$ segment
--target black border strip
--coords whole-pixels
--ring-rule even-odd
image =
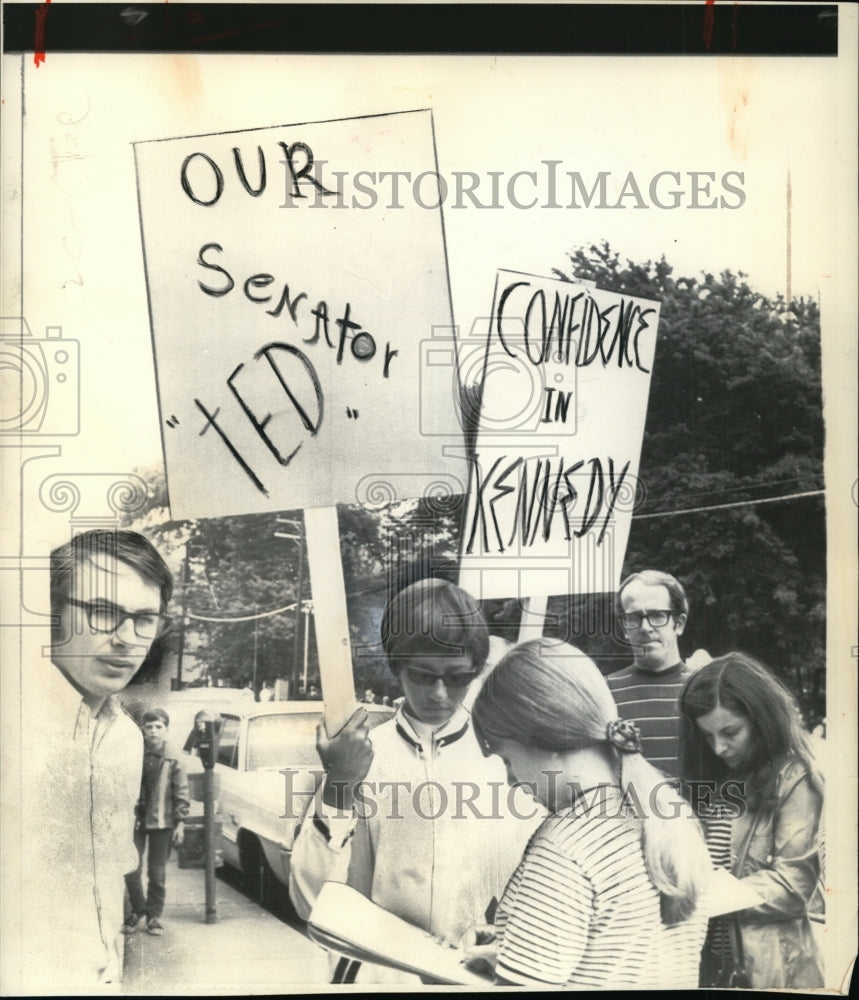
[[[43,25],[44,50],[48,58],[51,52],[170,52],[387,54],[708,55],[836,56],[838,9],[836,5],[776,4],[751,5],[740,2],[590,4],[570,3],[512,4],[270,4],[72,3],[56,0],[51,4],[7,3],[3,5],[5,53],[35,52],[37,20]]]

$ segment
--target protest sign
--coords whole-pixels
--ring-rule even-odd
[[[469,367],[478,368],[483,388],[463,539],[461,585],[481,598],[517,596],[521,598],[614,591],[618,583],[636,497],[638,469],[657,334],[659,302],[579,284],[501,270],[497,275],[485,351],[478,335],[462,347],[463,378],[470,379]]]
[[[384,485],[393,500],[404,482],[409,495],[444,477],[451,492],[463,492],[464,463],[446,455],[443,444],[460,436],[451,394],[451,369],[420,366],[422,341],[451,321],[430,112],[403,113],[138,143],[135,148],[142,233],[167,477],[173,517],[210,517],[361,501],[369,482]],[[394,174],[421,177],[420,198],[393,202],[362,195],[369,180]]]
[[[362,501],[367,490],[391,500],[438,487],[441,476],[449,492],[461,492],[462,472],[443,447],[458,439],[451,366],[421,366],[422,337],[452,325],[430,113],[403,113],[140,143],[135,146],[141,220],[166,469],[173,517],[200,517],[315,507],[321,513],[308,524],[307,544],[328,729],[338,731],[354,709],[351,657],[335,503]],[[379,203],[363,182],[382,175],[421,177],[420,198]]]

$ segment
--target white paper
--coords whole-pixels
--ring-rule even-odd
[[[462,962],[462,951],[441,944],[428,933],[374,904],[360,893],[346,885],[328,881],[323,885],[308,921],[310,935],[322,944],[359,960],[372,962],[431,977],[442,983],[488,987],[487,979],[469,971]]]

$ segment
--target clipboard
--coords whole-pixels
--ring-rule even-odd
[[[470,985],[485,988],[492,985],[491,980],[471,971],[461,962],[461,950],[443,946],[429,933],[382,908],[354,889],[342,883],[325,882],[307,921],[308,934],[316,943],[352,958],[432,978],[436,982],[448,985]]]

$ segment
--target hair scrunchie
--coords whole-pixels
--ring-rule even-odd
[[[639,727],[629,720],[618,719],[608,723],[606,730],[606,739],[622,753],[641,753],[641,739]]]

